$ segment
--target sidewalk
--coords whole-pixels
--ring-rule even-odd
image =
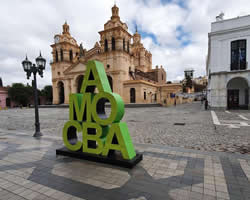
[[[38,200],[50,199],[59,200],[75,200],[79,199],[94,200],[120,200],[133,199],[143,200],[188,199],[192,200],[209,199],[250,199],[250,156],[237,154],[205,152],[157,145],[139,144],[135,144],[137,151],[143,152],[143,161],[133,169],[126,169],[98,163],[74,159],[61,156],[56,156],[55,149],[61,147],[62,143],[59,137],[51,137],[45,136],[39,140],[32,137],[32,134],[20,133],[14,131],[0,130],[0,199],[7,200],[11,199],[15,200],[19,199]]]

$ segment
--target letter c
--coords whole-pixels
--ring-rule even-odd
[[[76,129],[76,133],[82,131],[82,127],[79,122],[71,120],[71,121],[66,122],[63,129],[63,141],[65,145],[68,149],[72,151],[76,151],[80,149],[82,146],[82,142],[81,142],[77,140],[78,141],[74,144],[71,144],[68,139],[68,130],[70,127],[74,127]]]

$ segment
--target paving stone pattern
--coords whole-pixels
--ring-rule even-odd
[[[244,148],[250,148],[250,127],[241,127],[238,129],[231,129],[225,126],[215,126],[212,120],[210,111],[205,111],[204,106],[199,102],[191,104],[185,104],[174,107],[132,108],[126,108],[126,112],[123,121],[127,122],[132,138],[135,143],[148,144],[155,144],[166,145],[176,147],[182,147],[190,149],[195,149],[205,151],[224,151],[244,153]],[[34,109],[12,109],[0,111],[0,128],[7,130],[22,130],[32,135],[34,128]],[[41,129],[42,133],[46,135],[61,136],[64,123],[68,120],[68,109],[58,108],[48,109],[50,108],[42,108],[40,112]],[[229,114],[222,111],[215,111],[220,121],[229,118],[232,120],[241,120],[236,113]],[[242,114],[250,119],[250,111],[240,111]],[[245,153],[249,153],[249,151],[245,151]],[[111,110],[107,109],[108,113]]]
[[[203,152],[195,150],[189,150],[179,147],[177,148],[160,145],[144,144],[136,144],[136,150],[144,154],[144,159],[133,169],[126,169],[98,163],[81,160],[60,156],[56,156],[55,150],[63,145],[60,138],[48,136],[44,136],[40,139],[35,139],[28,134],[17,131],[0,129],[0,200],[15,200],[19,199],[26,200],[76,200],[80,199],[93,200],[99,199],[100,200],[161,200],[168,199],[209,200],[238,199],[243,200],[250,199],[250,156],[246,155],[240,155],[221,152]]]

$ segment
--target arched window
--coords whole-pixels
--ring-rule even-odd
[[[55,59],[57,63],[58,61],[58,51],[56,50],[55,55]]]
[[[125,46],[125,39],[123,39],[123,48],[124,52],[126,47]]]
[[[107,52],[108,50],[108,41],[109,40],[105,39],[105,45],[104,43],[105,47],[104,45],[104,51]]]
[[[57,86],[58,90],[59,103],[58,101],[59,104],[63,104],[65,99],[64,92],[64,85],[62,81],[60,81]]]
[[[130,48],[129,45],[129,40],[127,43],[127,52],[131,51],[128,49]]]
[[[113,92],[113,81],[112,77],[108,75],[108,77],[107,75],[108,79],[110,86],[110,87]]]
[[[116,38],[112,37],[112,50],[115,50],[115,39]]]
[[[60,51],[61,61],[63,61],[63,50],[61,49]]]
[[[81,88],[84,77],[83,75],[79,75],[81,76],[77,77],[76,81],[77,89],[77,93],[80,93]]]
[[[71,50],[69,52],[69,56],[71,62],[73,59],[73,51]]]

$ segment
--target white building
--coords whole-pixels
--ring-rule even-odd
[[[222,108],[226,109],[241,108],[249,109],[250,107],[249,101],[250,71],[250,67],[248,63],[250,58],[250,15],[231,19],[223,20],[223,15],[221,15],[216,18],[216,22],[211,23],[211,31],[208,35],[209,40],[208,47],[207,67],[208,83],[208,99],[209,105],[213,108]]]

